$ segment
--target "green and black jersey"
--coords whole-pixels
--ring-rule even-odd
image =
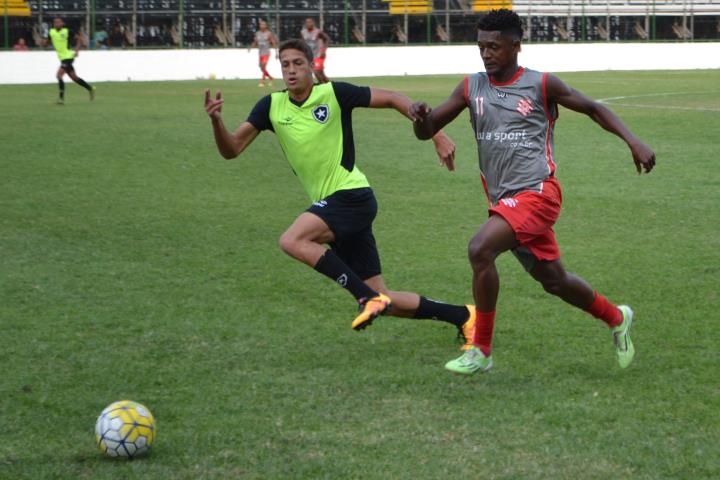
[[[60,29],[51,28],[49,31],[48,36],[58,56],[61,61],[74,59],[75,55],[74,51],[69,47],[69,43],[75,36],[74,32],[71,32],[67,27],[63,27]]]
[[[294,102],[287,91],[273,93],[261,99],[255,106],[247,120],[258,130],[271,130],[276,134],[289,163],[313,202],[320,200],[340,190],[370,187],[366,177],[356,166],[351,115],[354,107],[369,107],[371,95],[369,87],[361,87],[341,82],[333,82],[314,86],[309,97],[302,103]]]

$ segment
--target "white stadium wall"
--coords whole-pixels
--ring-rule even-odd
[[[250,79],[258,77],[257,52],[244,49],[219,49],[215,50],[148,50],[82,51],[75,63],[79,74],[89,81],[138,81],[206,79],[213,75],[219,79]],[[537,70],[554,72],[573,71],[709,69],[720,68],[720,43],[677,43],[655,44],[592,43],[588,44],[526,44],[520,56],[521,64]],[[443,74],[463,74],[483,69],[477,46],[464,46],[353,47],[329,49],[326,72],[331,78],[343,77]],[[59,62],[53,52],[11,52],[0,52],[0,84],[52,83]],[[279,64],[271,59],[269,70],[274,76],[280,76]]]

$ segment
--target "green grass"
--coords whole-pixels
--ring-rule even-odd
[[[0,479],[447,478],[718,478],[720,474],[720,334],[717,305],[720,282],[720,179],[717,166],[720,123],[720,71],[562,74],[562,79],[595,98],[644,95],[609,101],[627,124],[657,151],[658,166],[651,175],[637,176],[626,146],[587,119],[563,109],[557,127],[557,156],[566,205],[556,229],[566,265],[614,301],[630,303],[636,311],[636,362],[625,372],[616,367],[609,331],[599,322],[545,294],[508,254],[499,259],[502,286],[496,325],[495,369],[488,375],[465,378],[444,372],[443,363],[457,355],[453,328],[433,322],[386,318],[360,334],[349,329],[355,310],[350,295],[277,249],[277,238],[308,202],[272,134],[262,134],[241,159],[226,162],[216,153],[209,124],[201,105],[205,86],[224,89],[226,124],[240,123],[262,92],[250,81],[98,84],[98,99],[90,104],[81,88],[69,84],[65,107],[54,106],[55,85],[0,87],[0,357]],[[376,190],[380,205],[376,231],[388,285],[455,302],[471,302],[466,243],[486,217],[473,138],[464,113],[447,131],[458,142],[458,171],[451,175],[438,167],[430,144],[415,141],[408,122],[392,111],[357,110],[354,118],[358,161]],[[103,459],[94,447],[93,421],[105,405],[125,397],[147,404],[158,420],[158,439],[150,457],[129,463]],[[355,79],[436,104],[450,92],[460,77]]]

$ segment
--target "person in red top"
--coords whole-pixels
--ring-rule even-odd
[[[28,47],[24,38],[19,38],[16,44],[14,45],[13,46],[13,50],[16,51],[29,51]]]
[[[477,310],[473,346],[460,357],[445,364],[448,370],[465,374],[488,371],[492,366],[491,345],[499,283],[495,260],[502,252],[512,251],[530,274],[548,292],[602,320],[611,328],[619,366],[624,369],[631,363],[635,352],[629,333],[634,314],[628,305],[615,306],[580,277],[566,271],[560,260],[560,254],[552,227],[558,218],[562,201],[560,186],[555,176],[555,162],[553,148],[553,129],[560,105],[588,116],[606,130],[618,136],[628,145],[638,173],[651,171],[655,164],[655,153],[629,131],[617,116],[606,107],[576,91],[554,76],[519,67],[517,60],[523,32],[520,17],[512,11],[503,9],[492,11],[478,23],[478,44],[486,72],[468,76],[443,104],[433,110],[421,101],[409,107],[416,135],[419,139],[428,139],[468,107],[477,144],[484,185],[490,201],[489,218],[470,241],[468,253],[473,272],[473,289]]]

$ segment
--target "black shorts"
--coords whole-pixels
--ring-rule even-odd
[[[377,213],[377,202],[371,187],[338,191],[310,206],[306,211],[318,216],[327,224],[335,237],[335,241],[329,245],[337,254],[361,279],[365,280],[381,273],[380,259],[372,229],[372,223]]]
[[[67,73],[74,71],[74,67],[73,65],[74,59],[67,59],[65,60],[61,60],[61,65],[60,67],[65,70],[66,74]]]

